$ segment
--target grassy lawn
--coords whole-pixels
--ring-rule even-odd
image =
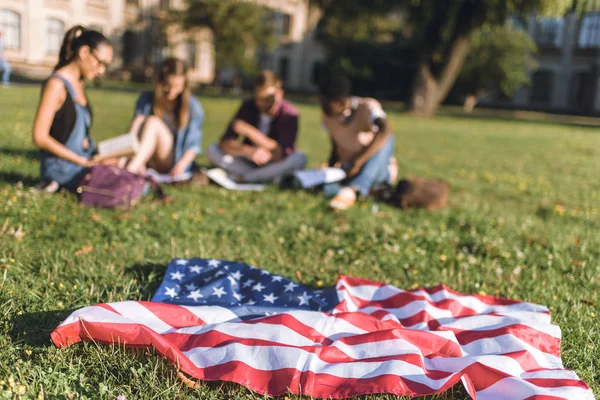
[[[308,193],[279,192],[273,189],[263,193],[232,193],[213,186],[200,189],[168,188],[177,201],[165,205],[147,200],[130,212],[82,208],[69,194],[45,195],[30,189],[38,180],[39,164],[29,136],[40,89],[36,87],[0,89],[0,386],[0,396],[11,381],[33,399],[42,391],[47,398],[113,398],[124,393],[128,399],[151,398],[257,399],[262,397],[236,385],[212,383],[191,391],[178,381],[173,368],[149,350],[134,351],[88,343],[58,350],[50,342],[49,334],[72,310],[95,303],[125,300],[148,300],[159,285],[165,266],[172,257],[206,257],[245,261],[293,279],[299,269],[305,283],[323,287],[333,284],[340,273],[384,281],[406,289],[443,283],[458,291],[493,294],[547,305],[563,334],[562,355],[565,366],[576,371],[600,395],[600,335],[598,331],[600,296],[600,130],[542,123],[444,117],[427,122],[392,112],[390,119],[395,129],[401,174],[444,178],[452,182],[451,208],[440,212],[402,211],[367,200],[345,214],[329,213],[324,198]],[[100,140],[127,131],[136,94],[105,90],[90,90],[95,116],[94,137]],[[318,109],[312,105],[300,106],[302,114],[299,146],[308,153],[310,165],[327,159],[329,144],[321,129]],[[204,147],[217,139],[238,104],[233,99],[201,98],[206,113]],[[461,391],[440,398],[465,398]],[[392,399],[396,396],[366,396],[370,399]]]

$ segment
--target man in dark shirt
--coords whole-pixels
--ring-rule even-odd
[[[227,128],[219,143],[208,147],[207,156],[213,164],[223,169],[237,181],[246,182],[271,182],[280,183],[282,179],[290,175],[296,170],[304,168],[306,161],[306,156],[295,148],[295,142],[297,134],[299,113],[295,107],[283,98],[282,81],[272,71],[263,71],[255,81],[254,97],[244,100],[241,106]]]

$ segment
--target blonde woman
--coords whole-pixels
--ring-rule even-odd
[[[170,58],[164,61],[158,72],[157,79],[153,92],[149,91],[141,93],[137,101],[135,109],[135,116],[129,132],[137,132],[140,140],[139,152],[131,159],[126,168],[131,172],[144,175],[148,166],[160,173],[176,176],[191,170],[195,157],[201,153],[202,129],[204,115],[200,102],[191,95],[187,74],[188,69],[184,61],[176,58]]]

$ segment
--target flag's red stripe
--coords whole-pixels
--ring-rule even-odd
[[[302,373],[293,369],[286,373],[292,373],[294,378],[286,380],[281,371],[258,371],[241,362],[232,362],[204,369],[197,367],[188,359],[167,338],[144,326],[135,324],[126,324],[85,322],[85,328],[78,322],[58,327],[52,334],[52,338],[56,345],[60,347],[77,341],[72,335],[85,338],[92,338],[96,341],[107,343],[117,342],[135,346],[152,345],[156,347],[157,351],[175,363],[179,364],[184,371],[200,379],[217,380],[227,380],[243,384],[260,393],[267,393],[271,395],[285,394],[289,385],[292,393],[302,393],[320,397],[337,397],[354,396],[367,393],[387,393],[417,395],[424,395],[438,393],[452,386],[461,375],[457,374],[441,388],[434,390],[425,385],[395,376],[379,376],[365,380],[339,378],[326,374],[316,374],[310,371]],[[474,363],[462,371],[468,375],[474,387],[479,391],[510,375],[478,363]],[[588,387],[583,383],[576,380],[563,380],[564,386]],[[310,390],[311,379],[320,383]],[[408,388],[409,393],[399,390],[400,387]]]
[[[415,293],[415,292],[424,290],[426,292],[431,295],[441,292],[446,292],[462,298],[464,299],[475,298],[488,305],[493,305],[497,306],[502,305],[510,305],[522,303],[522,301],[498,297],[472,294],[467,295],[453,290],[449,288],[445,285],[441,284],[434,287],[412,290],[414,291],[407,291],[398,294],[410,294],[414,296],[423,298],[423,296]],[[350,287],[357,286],[364,286],[362,285],[379,287],[386,286],[386,284],[365,279],[352,277],[341,275],[339,282],[347,283]]]
[[[117,311],[109,304],[105,303],[101,303],[101,304],[94,305],[97,307],[100,307],[110,311],[116,314],[121,315],[121,314]]]
[[[422,356],[418,353],[402,354],[358,359],[350,357],[341,350],[334,346],[294,346],[260,339],[242,338],[229,335],[216,331],[211,331],[196,335],[191,335],[172,333],[162,335],[183,352],[189,351],[195,348],[214,348],[227,346],[233,344],[239,344],[251,347],[257,346],[264,347],[283,347],[299,349],[314,354],[324,362],[333,364],[338,363],[400,361],[408,363],[421,368],[424,368]],[[453,373],[430,369],[422,373],[432,379],[442,379],[447,377]]]
[[[516,324],[495,329],[479,330],[467,330],[457,331],[453,329],[442,327],[441,330],[446,330],[453,331],[461,345],[465,345],[481,339],[487,339],[497,337],[503,335],[510,335],[524,342],[541,351],[555,356],[560,358],[560,340],[543,332],[528,326],[520,324]]]
[[[149,310],[160,319],[169,325],[177,329],[180,328],[190,326],[197,326],[204,325],[205,322],[187,309],[178,305],[164,303],[143,301],[139,301],[138,303]]]
[[[583,389],[590,389],[584,381],[573,379],[568,379],[546,378],[525,378],[524,380],[530,383],[540,387],[552,388],[569,386],[570,387],[579,387]]]

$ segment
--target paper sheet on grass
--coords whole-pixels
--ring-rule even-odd
[[[261,184],[244,184],[238,183],[229,178],[225,170],[218,168],[207,170],[206,175],[214,182],[223,187],[229,190],[244,191],[260,191],[264,190],[265,185]]]

